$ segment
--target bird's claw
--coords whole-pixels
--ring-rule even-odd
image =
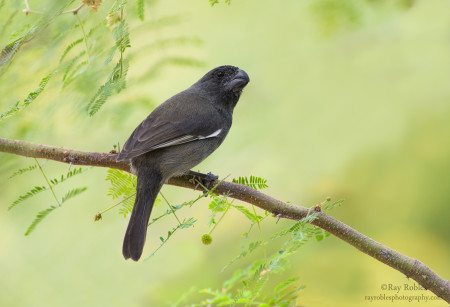
[[[193,176],[193,180],[195,184],[194,190],[195,189],[196,190],[201,186],[203,189],[203,194],[207,194],[213,182],[219,178],[218,176],[213,174],[210,172],[206,174],[196,173]]]

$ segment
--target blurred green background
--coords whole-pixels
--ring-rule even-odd
[[[45,90],[29,107],[0,123],[0,136],[88,151],[109,151],[116,142],[123,143],[135,127],[156,105],[192,84],[211,68],[225,64],[235,65],[247,71],[251,79],[235,111],[233,128],[221,148],[197,168],[202,171],[230,177],[257,175],[268,179],[267,195],[309,207],[329,197],[345,200],[344,205],[332,211],[332,215],[366,235],[398,251],[423,262],[445,279],[450,277],[450,5],[447,1],[361,1],[351,0],[281,1],[233,0],[230,6],[222,3],[212,7],[207,0],[146,2],[144,23],[138,20],[134,1],[128,4],[126,15],[129,24],[131,47],[123,55],[130,60],[127,89],[109,99],[96,115],[88,117],[85,106],[101,84],[105,82],[118,54],[109,66],[102,64],[114,42],[104,24],[98,37],[89,39],[91,50],[105,50],[77,80],[62,89],[61,73],[52,79]],[[176,234],[150,261],[135,263],[123,261],[121,247],[127,220],[112,210],[99,222],[93,223],[93,215],[117,202],[107,195],[106,169],[96,168],[54,188],[60,196],[71,187],[87,186],[88,190],[47,217],[29,237],[22,235],[36,215],[54,202],[50,193],[43,193],[8,212],[8,205],[36,185],[46,185],[38,170],[7,180],[16,170],[34,163],[32,159],[0,153],[1,212],[0,217],[0,306],[162,306],[175,301],[191,288],[220,287],[233,271],[248,264],[252,258],[237,262],[222,273],[221,268],[240,251],[241,234],[248,230],[248,223],[238,212],[228,215],[213,233],[214,241],[210,246],[201,245],[200,236],[209,230],[207,200],[181,213],[199,219],[194,228]],[[309,242],[291,258],[292,266],[284,276],[299,276],[306,289],[301,291],[297,304],[303,306],[447,306],[442,300],[428,302],[382,301],[369,303],[364,296],[396,293],[380,290],[383,284],[412,284],[406,277],[332,236],[321,242]],[[1,112],[36,88],[42,78],[58,66],[60,56],[69,43],[83,36],[77,27],[56,42],[54,37],[78,23],[74,16],[67,14],[55,18],[48,28],[24,46],[0,78]],[[24,3],[20,1],[2,2],[0,8],[0,44],[4,47],[41,16],[23,14]],[[144,255],[150,254],[159,244],[159,237],[176,225],[176,219],[170,217],[150,228]],[[104,1],[97,14],[85,8],[79,14],[88,30],[102,21],[113,1]],[[197,192],[166,186],[162,192],[175,204],[197,197]],[[290,222],[265,219],[262,232],[267,236],[286,227]],[[48,177],[56,177],[68,170],[66,165],[47,161],[45,168]],[[55,3],[29,1],[33,10],[51,9]],[[425,291],[401,291],[402,295],[433,295]],[[167,209],[161,204],[153,211],[153,217]],[[74,47],[73,56],[84,49],[83,43]],[[187,302],[199,301],[200,296],[194,294]],[[256,250],[254,257],[262,257],[262,250]],[[78,2],[72,2],[67,8],[77,7]]]

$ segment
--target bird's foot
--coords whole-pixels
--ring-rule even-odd
[[[190,171],[189,174],[193,177],[192,179],[195,184],[195,185],[194,189],[198,189],[201,186],[203,189],[203,194],[206,194],[213,185],[214,181],[220,178],[216,175],[215,175],[210,172],[206,174]]]

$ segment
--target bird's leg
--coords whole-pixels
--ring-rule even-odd
[[[218,179],[218,176],[213,174],[210,172],[206,174],[200,173],[199,172],[189,171],[187,175],[192,176],[193,181],[195,185],[194,189],[196,189],[201,185],[203,188],[203,193],[206,194],[214,181]]]

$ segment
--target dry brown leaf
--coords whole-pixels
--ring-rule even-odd
[[[80,1],[89,7],[90,7],[92,11],[97,12],[98,8],[100,5],[102,1],[103,0],[82,0]]]

